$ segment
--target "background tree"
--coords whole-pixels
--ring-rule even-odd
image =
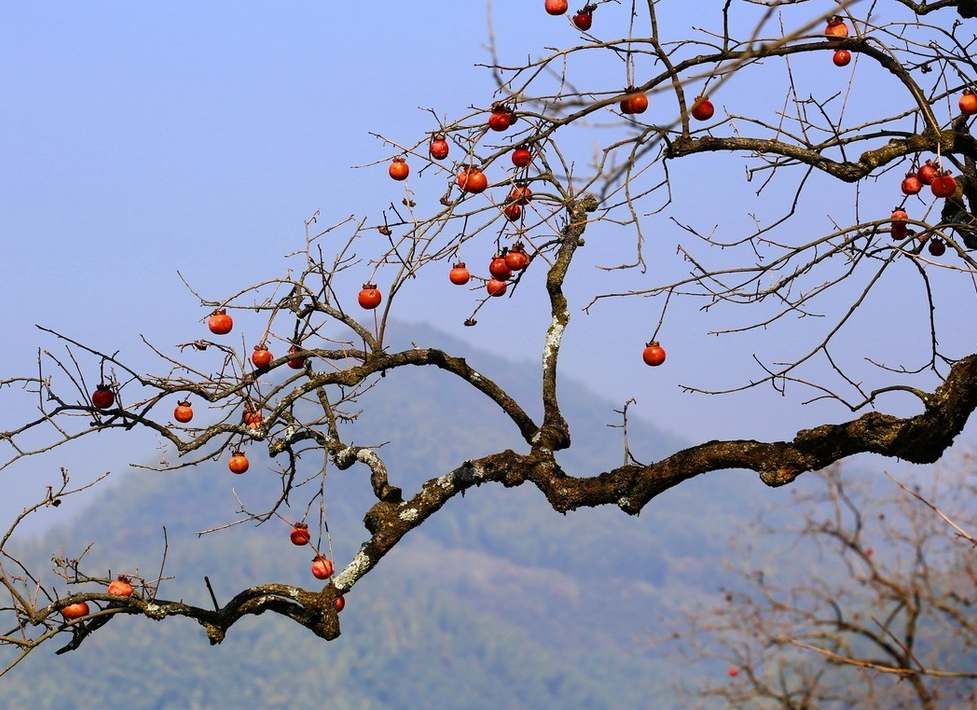
[[[78,592],[61,598],[5,546],[17,524],[2,538],[10,631],[2,640],[26,652],[57,633],[72,633],[71,648],[119,614],[191,617],[204,626],[215,644],[240,617],[274,610],[328,639],[337,637],[343,596],[403,538],[458,494],[480,483],[534,484],[557,512],[608,504],[635,515],[654,497],[700,473],[746,467],[773,487],[857,453],[869,452],[916,462],[937,461],[977,407],[976,357],[950,335],[973,325],[961,301],[972,297],[971,231],[975,146],[969,132],[972,72],[967,2],[816,3],[733,2],[690,21],[683,3],[600,3],[566,19],[582,32],[574,45],[510,64],[493,51],[490,67],[500,88],[462,117],[442,121],[434,111],[427,136],[381,136],[386,153],[376,161],[403,190],[374,216],[348,219],[311,215],[304,247],[292,257],[286,272],[218,298],[190,285],[206,309],[211,338],[193,336],[174,350],[150,345],[162,362],[159,374],[143,375],[110,349],[51,332],[64,348],[42,352],[37,374],[3,381],[36,396],[38,415],[5,431],[11,463],[101,431],[145,428],[164,446],[164,470],[221,458],[235,474],[247,471],[249,446],[264,445],[282,481],[281,494],[256,509],[242,502],[239,522],[285,519],[316,548],[325,587],[311,591],[280,583],[252,587],[213,609],[158,598],[158,579],[136,579],[136,594],[109,593],[106,573],[84,569],[82,554],[57,557],[56,569]],[[799,432],[792,441],[709,441],[645,465],[625,445],[625,464],[573,477],[562,469],[556,453],[570,446],[570,428],[559,405],[557,367],[574,300],[594,315],[631,296],[654,303],[657,325],[648,330],[645,363],[663,365],[669,344],[659,339],[688,302],[707,309],[715,334],[775,330],[790,347],[754,355],[757,370],[729,387],[687,386],[692,391],[719,393],[769,385],[784,393],[802,390],[863,415]],[[404,494],[380,447],[354,443],[358,398],[405,366],[437,368],[478,390],[515,427],[512,447],[458,463]],[[489,309],[546,309],[539,397],[505,390],[464,360],[422,344],[396,351],[385,339],[396,303],[418,283],[450,280],[471,304],[470,327]],[[330,466],[343,471],[361,465],[377,501],[364,513],[365,541],[353,559],[334,561],[322,502]],[[742,156],[764,214],[735,215],[732,226],[703,227],[694,213],[711,191],[727,190],[742,177],[710,170],[716,153]],[[892,286],[917,293],[924,307],[900,314],[899,345],[864,341],[859,325],[889,308],[883,297]],[[586,248],[594,243],[607,280],[590,293],[574,288]],[[852,185],[841,213],[812,219],[811,206],[833,186]],[[717,110],[718,97],[744,77],[769,88],[769,104],[729,93],[729,103]],[[49,491],[36,506],[53,506],[76,491],[65,474],[63,487]],[[602,261],[625,238],[632,246],[624,264]],[[901,204],[881,211],[869,191]],[[559,18],[567,9],[551,0],[544,9]],[[691,191],[682,165],[699,169]],[[918,193],[907,172],[932,185]],[[874,411],[892,400],[893,415]],[[909,332],[927,335],[907,346]],[[827,72],[836,82],[813,81]],[[248,335],[235,342],[245,320]]]
[[[967,477],[968,459],[944,468],[939,476],[912,490],[864,477],[859,478],[835,465],[817,474],[818,484],[795,497],[808,511],[800,523],[789,523],[780,512],[772,510],[735,537],[742,542],[731,556],[740,581],[724,591],[724,601],[709,610],[691,611],[675,625],[672,638],[662,649],[703,663],[703,678],[724,677],[687,690],[703,707],[800,708],[935,708],[972,706],[975,699],[975,629],[971,618],[975,574],[973,527],[973,486]]]

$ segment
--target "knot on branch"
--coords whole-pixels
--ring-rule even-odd
[[[597,197],[591,194],[587,194],[580,198],[572,201],[568,203],[569,219],[566,229],[566,236],[577,240],[581,245],[583,240],[581,238],[586,227],[587,219],[587,214],[595,211],[599,205]]]
[[[219,645],[225,639],[226,635],[225,630],[216,626],[209,624],[205,624],[207,636],[210,645]]]
[[[388,484],[390,483],[383,482],[377,492],[378,496],[381,501],[395,504],[403,502],[403,497],[401,488]]]
[[[309,616],[305,626],[317,636],[327,641],[331,641],[339,637],[341,633],[338,617],[338,613],[335,608],[335,600],[338,595],[334,593],[330,595],[325,592],[319,596],[324,599],[323,603],[310,610]]]
[[[325,443],[325,437],[313,430],[307,429],[298,429],[294,425],[290,425],[286,429],[281,438],[270,443],[268,448],[270,456],[274,458],[280,454],[291,449],[294,444],[305,440],[312,439],[321,444]]]
[[[569,426],[564,418],[558,414],[557,416],[551,418],[551,421],[543,425],[532,440],[533,448],[551,451],[565,450],[571,446],[571,440]]]
[[[587,213],[596,211],[599,205],[599,200],[594,194],[587,194],[575,202],[575,207]]]
[[[348,446],[340,451],[333,454],[333,464],[340,470],[345,470],[351,467],[357,460],[356,450],[352,446]]]
[[[143,614],[147,617],[154,620],[161,620],[167,616],[166,608],[158,604],[150,602],[143,607]]]
[[[761,470],[759,474],[761,481],[768,486],[773,487],[778,487],[792,483],[802,471],[792,466],[777,466],[775,467]]]
[[[396,504],[381,501],[369,509],[364,517],[364,526],[371,534],[375,536],[379,534],[386,528],[392,528],[396,526],[398,521]]]

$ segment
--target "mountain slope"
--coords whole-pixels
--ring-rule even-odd
[[[535,708],[557,704],[582,710],[659,705],[670,678],[641,652],[640,639],[660,615],[700,590],[713,591],[725,537],[736,507],[748,504],[725,477],[684,486],[659,498],[636,520],[612,509],[582,510],[563,516],[553,512],[535,489],[484,486],[454,500],[405,541],[349,593],[340,640],[326,644],[290,622],[265,615],[236,625],[220,648],[210,649],[199,627],[190,622],[116,619],[74,653],[54,657],[49,643],[1,681],[0,708],[56,709],[138,706],[159,709],[233,706],[368,708]],[[288,544],[288,525],[278,519],[260,527],[239,526],[197,539],[196,532],[232,519],[236,504],[229,487],[253,510],[275,495],[279,482],[252,446],[253,469],[244,477],[231,477],[222,462],[173,473],[131,473],[105,492],[77,522],[47,534],[31,555],[45,560],[67,540],[96,544],[86,559],[94,569],[135,570],[151,578],[159,568],[164,524],[169,545],[166,572],[178,576],[162,584],[161,595],[207,605],[209,597],[201,579],[208,574],[220,602],[245,585],[275,580],[311,586],[308,550]],[[393,481],[409,494],[422,480],[444,473],[470,457],[517,445],[514,428],[460,384],[429,368],[392,373],[362,399],[363,411],[353,427],[355,443],[382,443]],[[593,474],[620,460],[621,445],[611,403],[604,403],[578,383],[564,382],[563,400],[574,429],[574,447],[561,459],[569,472]],[[325,506],[340,566],[351,558],[364,536],[360,515],[368,495],[368,475],[358,467],[327,475]],[[430,341],[467,356],[485,373],[518,393],[538,390],[536,369],[473,352],[440,333],[410,329],[411,338],[425,347]],[[645,459],[676,449],[676,441],[637,421],[628,434]],[[323,462],[309,452],[302,463],[313,473]]]

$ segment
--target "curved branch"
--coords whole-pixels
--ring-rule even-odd
[[[872,412],[843,424],[830,424],[799,432],[791,442],[761,442],[753,440],[712,441],[680,451],[651,465],[627,465],[590,477],[569,477],[562,471],[549,450],[537,446],[528,456],[506,451],[467,462],[445,476],[429,480],[411,500],[401,502],[381,501],[370,509],[363,520],[371,536],[344,571],[335,578],[335,587],[342,592],[348,590],[408,533],[440,509],[451,497],[481,483],[496,482],[510,488],[530,481],[544,494],[552,508],[558,512],[612,504],[635,516],[650,500],[672,487],[702,473],[727,469],[749,469],[757,472],[764,483],[774,487],[791,483],[800,473],[822,469],[839,460],[860,453],[874,453],[918,463],[933,463],[951,444],[977,406],[977,355],[971,355],[954,364],[945,383],[925,397],[926,409],[922,414],[904,418]]]
[[[210,644],[215,645],[223,641],[229,628],[245,615],[258,615],[270,611],[287,617],[307,628],[323,639],[332,640],[341,635],[334,601],[339,595],[334,586],[328,585],[320,592],[311,592],[288,584],[264,584],[243,590],[221,608],[216,610],[206,609],[181,602],[132,596],[121,602],[119,598],[101,593],[78,594],[61,600],[42,610],[37,619],[31,621],[37,623],[67,604],[82,601],[109,601],[108,606],[69,626],[73,634],[72,640],[57,652],[62,653],[78,648],[87,636],[103,626],[114,616],[121,613],[142,615],[154,620],[177,616],[193,619],[205,628]]]
[[[977,17],[977,2],[974,0],[937,0],[934,2],[916,2],[913,0],[895,0],[908,8],[916,14],[920,16],[943,9],[955,7],[960,17],[965,18],[970,18]]]
[[[570,444],[569,428],[560,410],[556,393],[558,356],[563,334],[570,318],[567,300],[563,292],[563,283],[576,249],[583,244],[582,236],[586,228],[587,213],[595,211],[599,205],[596,197],[589,195],[568,204],[569,221],[562,231],[561,243],[555,262],[547,274],[546,284],[551,306],[551,321],[547,331],[542,360],[544,421],[538,437],[533,438],[531,444],[553,450],[567,448]]]
[[[677,137],[671,141],[667,154],[669,158],[676,158],[704,152],[751,152],[780,155],[811,166],[845,182],[853,183],[864,178],[877,168],[910,155],[926,151],[949,153],[960,153],[970,157],[977,157],[977,142],[970,135],[963,135],[951,130],[945,130],[934,136],[930,134],[915,135],[902,139],[892,139],[886,145],[863,153],[855,163],[835,161],[823,155],[819,150],[807,148],[773,139],[733,137]]]
[[[586,506],[616,504],[629,514],[637,514],[645,504],[662,492],[699,474],[722,469],[749,469],[759,473],[762,481],[771,486],[787,485],[803,472],[821,469],[837,461],[859,453],[873,453],[917,463],[931,463],[937,460],[962,430],[970,415],[977,407],[977,355],[971,355],[954,364],[943,384],[925,398],[926,407],[922,414],[905,418],[873,412],[842,424],[828,424],[798,432],[793,441],[768,443],[751,440],[712,441],[679,452],[649,466],[626,466],[589,478],[544,478],[535,481],[555,509],[563,511]]]

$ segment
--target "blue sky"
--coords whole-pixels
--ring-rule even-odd
[[[433,128],[432,113],[450,118],[491,102],[494,85],[485,68],[486,7],[481,3],[275,3],[238,2],[142,4],[108,2],[93,4],[7,3],[0,11],[0,81],[4,135],[0,148],[0,233],[4,240],[6,375],[33,371],[39,347],[55,345],[33,327],[37,323],[130,358],[137,370],[159,369],[139,336],[165,350],[203,335],[205,313],[176,272],[207,297],[221,298],[258,280],[284,273],[286,256],[303,244],[303,222],[318,208],[324,224],[378,210],[404,193],[386,177],[385,164],[351,170],[351,166],[386,160],[394,152],[370,132],[410,145]],[[592,267],[628,251],[631,237],[604,226],[591,232],[571,294],[575,317],[566,338],[565,371],[617,402],[636,396],[635,413],[689,439],[791,436],[797,428],[852,416],[838,405],[798,406],[804,393],[782,397],[768,390],[721,398],[685,394],[678,384],[726,385],[756,376],[752,356],[756,352],[786,353],[815,326],[793,323],[778,332],[720,339],[707,335],[717,315],[698,311],[696,303],[678,304],[660,336],[670,355],[665,366],[653,370],[640,363],[640,351],[658,320],[660,305],[635,298],[599,307],[588,317],[578,310],[595,294],[624,282]],[[451,291],[443,278],[405,291],[395,316],[404,321],[424,321],[515,360],[538,360],[546,316],[540,286],[481,314],[476,329],[460,326],[473,302]],[[715,224],[749,225],[751,210],[789,196],[792,182],[759,201],[744,180],[742,159],[708,157],[673,166],[675,213],[707,230]],[[549,46],[566,47],[581,40],[566,18],[549,18],[536,3],[493,3],[494,28],[503,60],[517,62]],[[918,290],[891,285],[888,302],[855,328],[849,340],[853,362],[867,343],[898,357],[918,347],[906,327],[907,315],[919,314]],[[823,231],[851,216],[853,188],[818,183],[825,200],[805,207],[801,227]],[[675,246],[688,235],[662,216],[649,218],[651,270],[641,283],[675,267]],[[719,112],[756,106],[768,86],[761,71],[731,80],[714,97]],[[121,466],[154,442],[116,437],[79,450],[100,454],[91,471]],[[623,28],[624,6],[607,4],[595,15],[594,34]],[[824,70],[811,63],[812,87],[831,81],[845,89],[852,70]],[[891,189],[881,197],[863,196],[863,209],[891,210]],[[581,156],[602,140],[600,133],[578,133]],[[851,110],[864,110],[876,99],[854,92]],[[45,458],[48,471],[69,461]],[[951,321],[953,334],[969,326]],[[659,102],[663,117],[674,108]]]

